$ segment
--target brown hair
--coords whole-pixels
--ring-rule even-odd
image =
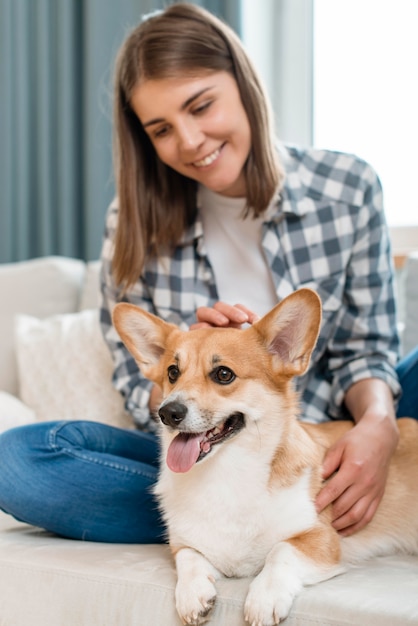
[[[149,138],[129,104],[133,89],[142,81],[203,72],[227,71],[235,78],[251,129],[252,145],[244,170],[247,187],[247,205],[256,217],[266,209],[281,181],[282,173],[275,150],[269,104],[259,79],[237,35],[225,24],[206,10],[192,4],[176,3],[161,11],[149,15],[136,27],[123,44],[117,59],[115,79],[114,124],[114,154],[119,211],[112,270],[116,281],[126,289],[137,281],[148,256],[156,253],[159,249],[176,245],[187,227],[192,224],[196,216],[196,182],[181,175],[160,161]]]

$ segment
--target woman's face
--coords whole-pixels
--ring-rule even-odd
[[[161,161],[184,176],[195,180],[213,191],[226,196],[243,197],[247,194],[243,169],[251,147],[251,133],[248,119],[242,103],[235,79],[227,72],[222,71],[195,76],[146,80],[133,90],[131,105],[149,137]]]

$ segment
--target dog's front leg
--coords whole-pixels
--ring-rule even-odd
[[[290,610],[293,600],[303,587],[300,569],[300,558],[294,547],[284,541],[274,547],[269,554],[264,567],[260,573],[251,583],[245,604],[245,619],[253,626],[274,626],[287,616]]]
[[[336,563],[326,562],[316,563],[308,557],[290,541],[282,541],[273,548],[268,556],[264,567],[258,576],[251,583],[245,604],[245,619],[253,626],[275,626],[288,615],[294,600],[305,584],[312,584],[331,577],[341,572],[342,568]]]
[[[195,626],[199,626],[208,621],[210,612],[216,600],[216,594],[215,581],[220,575],[219,571],[200,553],[191,548],[181,548],[175,555],[175,559],[177,572],[176,599],[176,607],[179,614],[184,623]]]

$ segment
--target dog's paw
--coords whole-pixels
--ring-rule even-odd
[[[200,577],[190,581],[187,586],[177,586],[176,591],[176,606],[178,613],[184,624],[192,626],[200,626],[210,619],[210,613],[216,601],[216,589],[213,583],[213,579],[206,577]]]
[[[294,593],[284,587],[280,589],[272,587],[266,586],[261,581],[256,578],[251,585],[245,603],[244,610],[245,620],[252,626],[275,626],[289,614],[294,598]]]

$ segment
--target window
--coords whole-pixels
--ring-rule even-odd
[[[401,227],[392,237],[402,235],[396,246],[418,248],[418,195],[416,189],[418,162],[418,101],[417,78],[418,40],[416,33],[418,18],[418,2],[408,0],[314,0],[313,144],[357,153],[373,165],[382,181],[387,219],[391,227]],[[404,228],[412,225],[416,227],[413,231]]]
[[[417,79],[418,39],[415,32],[418,19],[418,2],[411,0],[262,0],[257,4],[258,17],[250,7],[251,1],[244,0],[244,16],[243,37],[249,52],[263,76],[273,101],[279,133],[284,140],[355,153],[371,163],[380,177],[384,190],[386,213],[391,230],[394,251],[400,253],[418,249],[418,194],[416,190],[418,175],[418,99]]]

